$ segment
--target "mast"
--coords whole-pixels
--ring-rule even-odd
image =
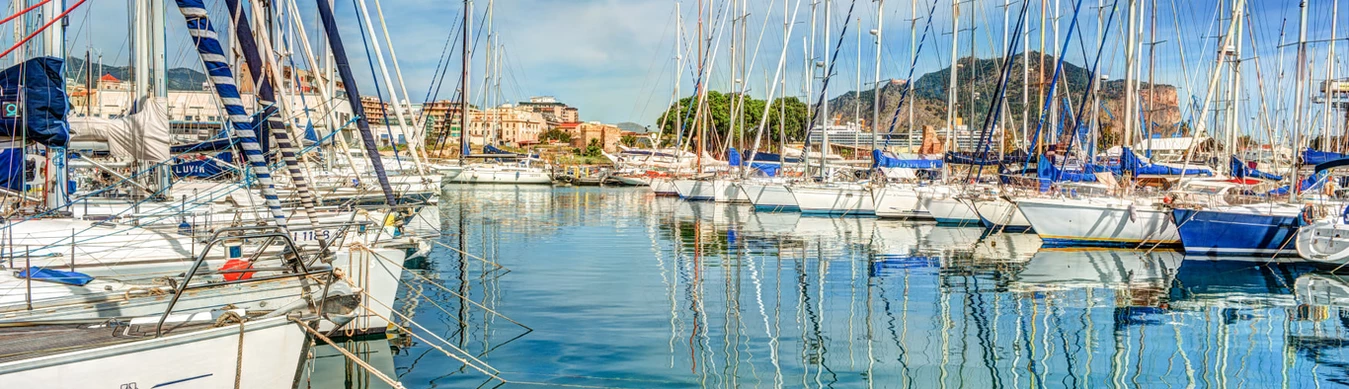
[[[910,57],[909,58],[911,65],[915,61],[917,53],[918,38],[916,28],[916,24],[918,20],[917,11],[918,9],[916,1],[911,1],[911,15],[912,17],[910,21],[911,33]],[[910,152],[914,152],[914,125],[915,113],[914,108],[915,104],[910,103],[908,109],[908,148]],[[912,77],[904,82],[906,82],[905,88],[910,96],[914,90]]]
[[[469,44],[470,36],[472,5],[472,0],[464,0],[464,6],[462,26],[462,41],[461,50],[462,62],[460,106],[460,153],[459,164],[463,166],[470,151],[470,144],[468,140],[469,103],[471,60],[471,49]]]
[[[1125,69],[1126,77],[1124,131],[1121,138],[1121,146],[1130,145],[1136,119],[1137,105],[1135,69],[1136,69],[1136,60],[1135,56],[1137,43],[1138,0],[1128,0],[1128,21],[1126,27],[1126,47]],[[1125,177],[1126,185],[1126,195],[1132,185],[1131,177]]]
[[[952,20],[952,40],[950,74],[949,78],[947,104],[947,136],[945,148],[946,151],[952,151],[954,143],[956,114],[955,105],[958,96],[957,92],[958,68],[958,52],[959,48],[958,44],[959,30],[959,1],[953,1],[952,6],[953,15]],[[947,177],[949,172],[949,164],[943,164],[943,177]]]
[[[1241,33],[1244,27],[1241,21],[1243,13],[1243,9],[1234,5],[1232,16],[1234,22],[1236,33],[1228,47],[1224,48],[1225,53],[1229,58],[1231,71],[1229,93],[1229,108],[1227,123],[1227,142],[1228,160],[1236,154],[1239,126],[1240,92],[1240,81],[1241,75],[1240,70],[1241,60],[1240,56],[1243,39],[1241,37]],[[1236,172],[1231,172],[1234,176]]]
[[[695,100],[697,104],[695,111],[700,113],[703,108],[702,103],[703,90],[707,90],[705,86],[707,82],[704,72],[704,46],[703,42],[704,28],[704,4],[703,0],[698,0],[697,41],[697,59],[698,63],[697,68],[699,81],[698,89],[694,92],[700,97]],[[705,129],[704,122],[700,115],[695,114],[694,120],[698,139],[698,145],[695,152],[695,169],[694,174],[698,174],[702,172],[702,158],[705,142]]]
[[[871,127],[872,129],[872,150],[877,149],[877,131],[879,124],[880,99],[881,91],[881,67],[883,28],[884,0],[878,0],[877,4],[876,29],[874,30],[875,42],[875,57],[874,64],[875,68],[874,75],[872,113]],[[859,46],[858,51],[861,52],[860,37],[860,30],[859,32]],[[861,90],[859,86],[859,95]]]
[[[1292,135],[1292,143],[1295,154],[1292,159],[1289,204],[1297,204],[1300,190],[1298,156],[1302,151],[1301,147],[1300,136],[1304,128],[1303,123],[1304,119],[1302,110],[1305,91],[1307,27],[1308,11],[1308,0],[1301,0],[1300,5],[1300,16],[1298,45],[1296,65],[1294,100],[1294,113]]]
[[[1330,99],[1329,87],[1334,79],[1335,71],[1335,47],[1337,43],[1338,6],[1339,0],[1331,0],[1332,8],[1332,16],[1331,21],[1329,46],[1327,52],[1326,69],[1326,77],[1322,89],[1325,96],[1324,105],[1322,110],[1323,118],[1323,132],[1327,140],[1332,139],[1332,129],[1331,112],[1333,105]],[[1347,139],[1343,139],[1345,134],[1341,134],[1341,140],[1336,152],[1344,152]]]
[[[682,96],[680,90],[682,79],[683,65],[682,56],[683,52],[682,41],[683,30],[681,4],[677,1],[676,6],[676,28],[675,61],[676,65],[674,70],[675,74],[674,95],[676,107],[674,111],[676,135],[675,143],[676,168],[678,167],[682,149],[681,145],[683,132],[683,117]]]
[[[1159,43],[1156,36],[1156,23],[1158,11],[1156,0],[1152,0],[1152,13],[1150,19],[1150,32],[1148,77],[1149,95],[1147,109],[1144,116],[1144,130],[1147,135],[1145,140],[1146,144],[1146,156],[1150,159],[1153,154],[1153,138],[1155,137],[1152,130],[1154,121],[1152,116],[1157,112],[1156,101],[1155,74],[1155,57],[1156,47]]]
[[[823,178],[826,175],[828,151],[829,151],[829,143],[828,130],[830,119],[828,92],[828,80],[830,76],[829,72],[832,68],[832,56],[829,55],[830,49],[831,17],[831,6],[832,0],[825,0],[824,7],[824,14],[825,24],[824,28],[825,36],[823,49],[825,54],[824,74],[823,76],[826,81],[822,83],[821,94],[821,100],[822,102],[821,113],[823,124],[821,127],[822,131],[820,169],[820,173]]]
[[[396,199],[383,166],[374,137],[370,130],[369,123],[363,108],[359,100],[360,96],[355,79],[352,73],[331,7],[325,0],[317,0],[319,12],[334,58],[338,72],[341,76],[347,99],[357,120],[357,127],[362,138],[362,142],[385,198],[387,205],[391,206],[396,205]]]

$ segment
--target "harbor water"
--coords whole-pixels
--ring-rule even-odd
[[[932,223],[755,212],[752,206],[689,202],[653,196],[645,189],[490,186],[448,186],[437,209],[423,213],[443,233],[430,256],[402,289],[398,307],[407,333],[400,337],[346,341],[343,346],[409,388],[541,386],[623,388],[753,387],[910,388],[1165,387],[1315,387],[1349,385],[1347,340],[1349,330],[1349,281],[1305,265],[1272,262],[1266,258],[1224,259],[1186,257],[1172,251],[1042,249],[1035,234],[986,234],[981,227],[939,227]],[[299,388],[387,388],[328,346],[313,349]]]

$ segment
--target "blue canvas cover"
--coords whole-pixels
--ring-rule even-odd
[[[740,153],[734,147],[730,147],[727,153],[728,164],[731,166],[743,166],[743,159]]]
[[[1129,147],[1122,148],[1119,164],[1110,166],[1112,172],[1117,175],[1180,175],[1213,176],[1213,172],[1205,168],[1196,168],[1184,169],[1147,163],[1143,163]]]
[[[70,137],[67,119],[68,106],[62,69],[64,60],[52,57],[41,57],[28,60],[0,72],[0,136],[7,136],[16,138],[25,137],[47,146],[66,147]]]
[[[1233,156],[1229,162],[1230,168],[1236,178],[1244,179],[1247,178],[1254,178],[1273,181],[1279,181],[1283,179],[1283,177],[1278,175],[1263,172],[1251,167],[1237,157]]]
[[[69,271],[63,271],[34,266],[18,272],[16,276],[22,279],[31,279],[35,281],[45,281],[77,286],[83,286],[93,281],[94,277],[81,273]]]
[[[940,159],[902,159],[891,156],[881,150],[872,150],[873,162],[872,168],[884,167],[889,168],[931,169],[940,169],[944,162]]]
[[[1303,150],[1302,154],[1303,164],[1310,165],[1317,165],[1336,160],[1341,159],[1346,157],[1346,155],[1338,153],[1315,150],[1315,149],[1308,148]]]
[[[186,177],[207,178],[216,177],[225,172],[225,168],[221,166],[217,159],[232,163],[232,154],[227,152],[218,154],[213,159],[205,158],[185,162],[177,163],[172,166],[172,171],[175,177]]]
[[[21,148],[0,149],[0,188],[4,188],[13,191],[22,191],[24,188],[24,179],[25,167],[24,150]]]
[[[1097,179],[1094,173],[1100,170],[1097,166],[1087,164],[1083,167],[1083,171],[1068,171],[1058,168],[1054,162],[1042,155],[1037,164],[1037,175],[1041,191],[1046,191],[1052,183],[1061,181],[1076,182],[1096,182]]]

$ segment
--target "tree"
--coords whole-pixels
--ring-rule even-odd
[[[598,157],[602,155],[603,150],[601,145],[599,139],[591,139],[589,143],[586,148],[584,155],[588,157]]]
[[[764,142],[776,142],[779,137],[779,127],[783,130],[789,140],[798,140],[804,137],[804,126],[809,119],[806,115],[806,104],[794,97],[775,99],[772,103],[764,130]],[[708,148],[718,148],[718,142],[724,142],[731,135],[731,103],[740,104],[740,94],[725,94],[714,91],[708,91],[705,113],[712,123],[708,131]],[[697,97],[686,97],[678,103],[679,111],[674,104],[666,110],[655,122],[662,124],[663,142],[669,144],[676,144],[676,137],[683,135],[685,142],[695,139],[694,129]],[[760,125],[760,120],[767,102],[747,96],[743,99],[744,127],[740,127],[740,122],[735,122],[736,131],[734,135],[736,139],[753,139]],[[781,109],[786,106],[786,121],[782,120]],[[684,124],[682,129],[676,127],[677,122]]]
[[[563,143],[569,143],[571,140],[571,134],[559,128],[553,128],[541,134],[539,137],[540,142],[557,141]]]
[[[620,139],[620,144],[630,147],[635,147],[638,141],[638,137],[633,134],[623,134]]]

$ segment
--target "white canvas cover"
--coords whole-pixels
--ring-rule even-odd
[[[154,98],[148,98],[139,104],[142,109],[138,112],[116,119],[89,117],[69,118],[72,141],[98,141],[107,143],[111,154],[117,157],[156,162],[165,161],[171,158],[170,147],[170,134],[167,111],[163,102]]]

